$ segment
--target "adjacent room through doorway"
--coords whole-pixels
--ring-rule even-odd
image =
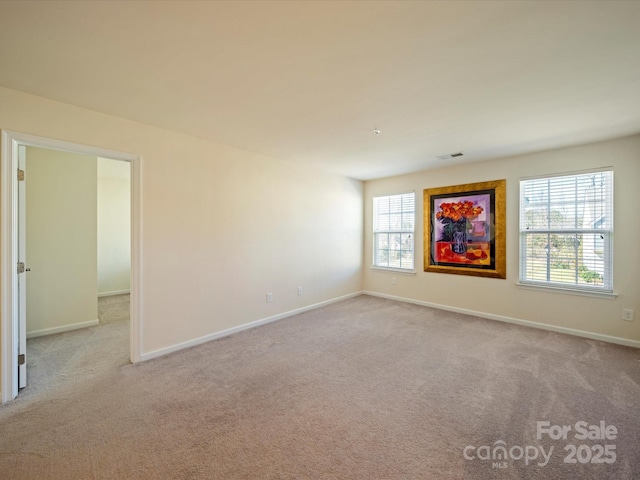
[[[26,296],[27,379],[24,383],[29,387],[24,393],[34,394],[39,391],[60,387],[69,382],[81,382],[116,364],[129,363],[129,345],[131,246],[131,179],[129,162],[29,146],[25,150],[25,235],[27,275],[25,284]]]

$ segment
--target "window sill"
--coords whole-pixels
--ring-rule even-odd
[[[518,282],[516,285],[520,288],[535,290],[542,290],[554,293],[573,295],[590,297],[603,298],[612,300],[617,298],[618,294],[611,292],[602,292],[589,290],[575,289],[571,288],[536,284]]]
[[[389,267],[371,266],[372,271],[373,270],[382,271],[396,273],[408,275],[415,275],[417,272],[413,269],[404,269]]]

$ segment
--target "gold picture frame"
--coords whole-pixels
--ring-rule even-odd
[[[427,189],[424,190],[424,271],[506,279],[506,179],[490,181]]]

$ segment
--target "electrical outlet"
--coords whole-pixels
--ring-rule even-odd
[[[266,302],[268,303],[272,303],[273,299],[273,293],[267,293],[266,296]]]
[[[634,310],[630,309],[623,309],[622,315],[622,319],[626,321],[634,321]]]
[[[297,294],[298,296],[302,296],[303,294],[303,287],[299,286],[297,289]]]
[[[397,278],[395,277],[391,277],[391,284],[393,285],[397,285]]]

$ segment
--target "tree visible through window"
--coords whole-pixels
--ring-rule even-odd
[[[613,215],[613,177],[611,169],[566,175],[529,179],[520,181],[520,282],[599,291],[612,291],[612,274],[611,270]]]
[[[415,193],[409,193],[387,196],[373,197],[374,215],[373,221],[374,227],[374,253],[373,266],[383,267],[414,270],[414,238],[415,216]]]

